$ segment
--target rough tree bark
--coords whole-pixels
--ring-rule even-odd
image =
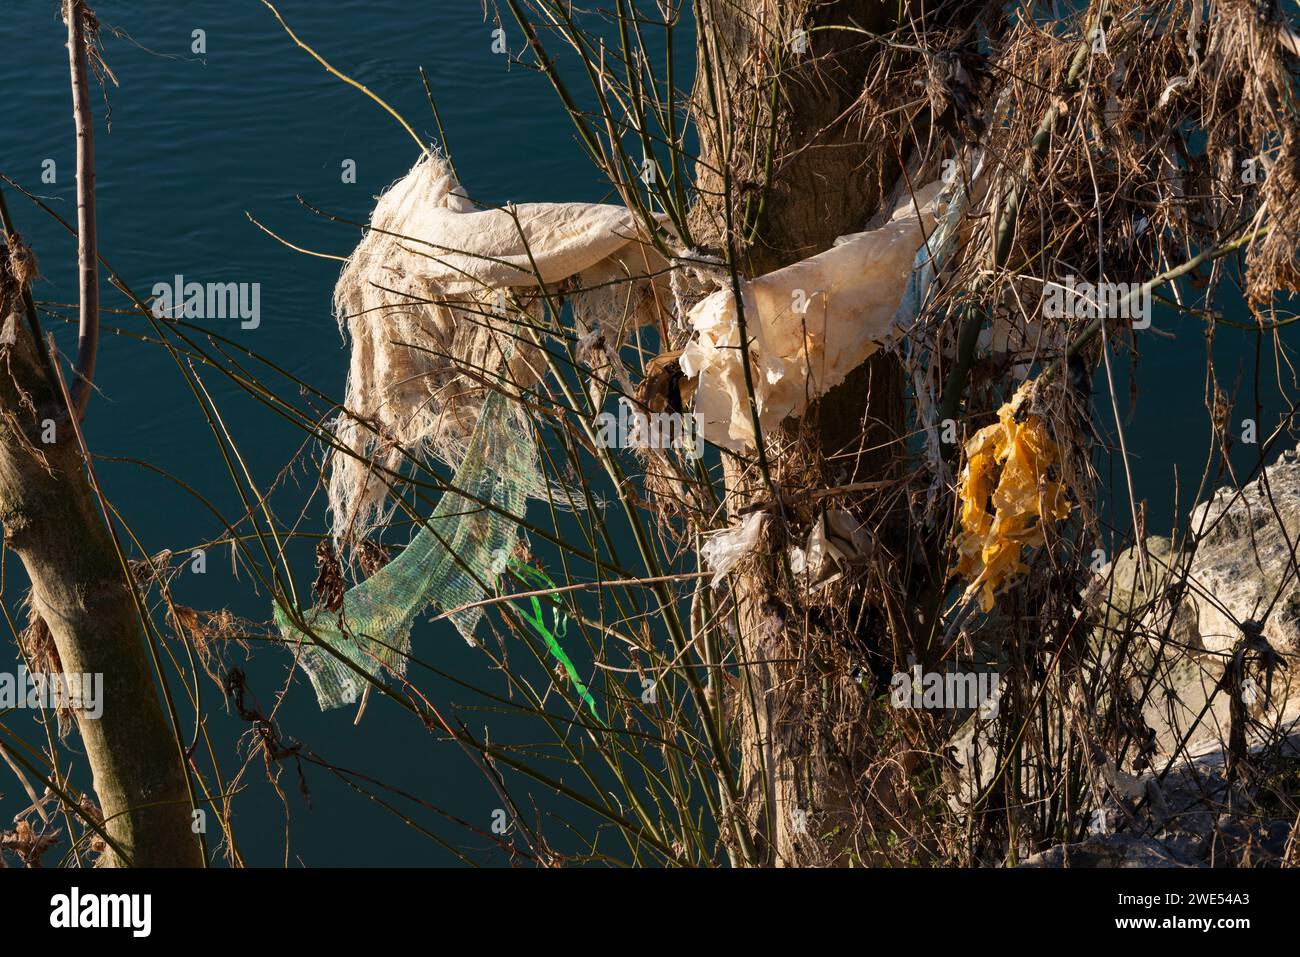
[[[134,866],[197,866],[202,862],[199,842],[191,827],[191,809],[182,756],[165,719],[147,653],[135,602],[86,472],[65,404],[37,349],[25,317],[21,280],[13,269],[15,237],[7,237],[9,243],[0,247],[0,451],[0,514],[7,547],[20,557],[31,582],[31,610],[49,627],[64,673],[103,674],[102,715],[96,719],[74,711],[107,833]],[[118,865],[125,863],[110,847],[103,862]]]

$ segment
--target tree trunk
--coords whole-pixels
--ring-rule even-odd
[[[104,863],[143,866],[199,866],[201,847],[191,828],[191,806],[182,756],[165,720],[151,668],[134,599],[89,480],[57,383],[52,382],[25,320],[21,281],[11,267],[12,246],[0,247],[0,314],[4,322],[0,348],[0,513],[7,546],[20,556],[31,582],[31,615],[39,615],[51,632],[64,674],[103,674],[102,715],[95,719],[83,710],[74,711],[107,832],[128,859],[124,862],[110,846]]]
[[[901,119],[881,119],[861,98],[868,89],[880,90],[881,48],[863,33],[889,34],[899,7],[868,0],[706,0],[698,5],[698,70],[695,95],[702,156],[696,176],[700,199],[691,216],[697,242],[729,249],[742,275],[753,277],[826,250],[838,236],[865,229],[900,174]],[[742,777],[752,826],[763,842],[762,863],[776,866],[845,862],[844,842],[817,842],[820,833],[845,832],[862,755],[846,754],[844,739],[831,745],[814,701],[836,693],[835,681],[811,665],[808,629],[788,619],[789,608],[772,593],[774,566],[740,577],[735,591],[740,627],[737,654],[745,678],[734,709],[739,727]],[[880,352],[809,409],[804,428],[766,437],[772,482],[807,480],[810,462],[820,463],[822,483],[837,484],[890,477],[899,466],[905,377],[895,356]],[[758,474],[727,470],[730,511],[769,494]],[[850,751],[870,748],[866,727],[850,729]]]

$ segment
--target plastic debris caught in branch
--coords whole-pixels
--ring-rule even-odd
[[[998,412],[999,421],[980,430],[965,444],[965,463],[961,472],[958,491],[960,528],[958,572],[968,580],[964,601],[978,595],[981,611],[991,611],[997,591],[1028,569],[1021,559],[1025,548],[1035,548],[1045,544],[1045,523],[1063,520],[1072,509],[1064,485],[1053,476],[1059,453],[1045,422],[1030,410],[1033,382],[1026,382]]]
[[[797,546],[791,549],[790,558],[791,571],[811,588],[821,588],[840,580],[847,568],[871,554],[873,543],[871,532],[849,512],[842,509],[830,509],[819,514],[807,538],[806,547]]]
[[[884,226],[841,238],[827,251],[741,284],[749,357],[760,426],[764,431],[805,410],[809,401],[834,388],[896,332],[895,317],[909,282],[917,252],[934,226],[936,206],[943,183],[934,182],[902,200]],[[739,320],[733,291],[725,288],[698,302],[687,316],[694,333],[679,362],[685,375],[698,380],[694,411],[702,417],[704,437],[712,443],[737,451],[754,446],[755,439],[740,348]]]
[[[721,585],[726,576],[742,558],[754,551],[759,541],[766,516],[765,512],[755,511],[748,514],[739,525],[714,533],[700,549],[700,554],[707,566],[714,574],[711,584],[715,587]]]
[[[544,294],[573,303],[576,319],[587,328],[597,327],[617,346],[632,328],[654,319],[656,296],[651,288],[666,263],[641,230],[634,214],[621,206],[584,203],[524,203],[478,210],[439,155],[431,152],[379,198],[368,229],[341,272],[334,294],[335,311],[353,343],[343,413],[334,431],[345,450],[332,455],[329,494],[335,536],[347,550],[388,517],[388,486],[377,466],[395,471],[403,464],[404,452],[428,452],[454,468],[459,462],[488,391],[482,383],[503,373],[507,389],[530,388],[546,373],[546,363],[521,323],[544,325]]]
[[[344,593],[341,609],[319,605],[304,612],[303,627],[277,607],[276,622],[310,678],[322,709],[354,702],[369,678],[404,675],[411,627],[424,609],[470,606],[493,592],[516,544],[527,501],[547,492],[527,414],[514,396],[540,379],[547,367],[526,325],[544,324],[543,302],[569,301],[578,325],[619,345],[632,328],[654,319],[656,304],[668,291],[652,289],[665,264],[628,210],[616,206],[580,203],[536,203],[477,210],[438,154],[427,154],[380,198],[365,235],[341,273],[335,292],[335,310],[353,340],[345,404],[333,431],[342,448],[332,451],[329,494],[335,537],[348,552],[392,512],[383,470],[399,471],[407,454],[428,453],[457,469],[453,481],[417,535],[394,561]],[[461,635],[470,643],[483,608],[473,607],[449,615]],[[569,677],[595,715],[594,703],[568,663]],[[563,664],[568,659],[550,632],[547,646]]]
[[[519,537],[518,518],[541,483],[532,446],[502,392],[491,392],[484,403],[464,455],[449,485],[420,531],[399,556],[363,582],[347,590],[337,612],[323,603],[303,612],[304,630],[277,605],[275,611],[276,624],[312,683],[322,710],[354,703],[366,685],[365,674],[379,681],[383,672],[400,678],[406,671],[412,625],[426,608],[461,609],[448,616],[464,639],[473,645],[475,629],[485,612],[482,607],[463,608],[489,596],[506,567]]]

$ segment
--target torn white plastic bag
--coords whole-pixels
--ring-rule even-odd
[[[633,214],[624,207],[583,203],[527,203],[479,211],[468,199],[442,158],[431,152],[379,198],[369,228],[342,271],[335,290],[335,312],[353,341],[343,414],[336,423],[336,436],[350,453],[333,454],[329,493],[335,536],[351,545],[386,518],[387,484],[374,468],[397,470],[403,463],[403,452],[428,452],[455,467],[463,454],[487,392],[483,382],[502,373],[519,388],[533,385],[545,371],[544,361],[519,320],[541,321],[541,282],[549,294],[568,298],[580,323],[601,326],[612,341],[655,316],[654,278],[665,268],[664,259],[646,239]]]
[[[862,560],[871,553],[873,546],[872,537],[868,529],[849,512],[842,509],[833,509],[820,513],[808,537],[805,548],[795,547],[791,550],[791,571],[804,580],[809,588],[820,588],[837,581],[849,565]]]
[[[894,320],[918,250],[934,226],[937,198],[943,183],[933,182],[899,204],[888,222],[876,229],[844,237],[822,253],[741,284],[749,357],[760,426],[765,431],[804,411],[808,403],[840,383],[895,333]],[[687,315],[694,334],[679,360],[684,374],[698,380],[694,409],[701,417],[704,438],[736,452],[754,446],[755,440],[741,355],[739,323],[733,290],[725,289],[704,298]]]
[[[402,553],[343,594],[341,606],[324,602],[295,615],[277,607],[276,625],[309,676],[322,709],[354,702],[365,680],[405,674],[412,625],[427,608],[441,609],[468,643],[516,546],[526,502],[546,490],[526,406],[512,399],[544,372],[535,326],[544,320],[542,300],[570,302],[577,325],[618,346],[633,327],[654,318],[656,299],[669,291],[652,289],[664,259],[639,238],[632,215],[622,208],[587,204],[529,204],[476,212],[439,156],[429,154],[379,199],[367,232],[342,272],[335,293],[336,311],[353,339],[345,410],[334,426],[344,450],[332,453],[329,491],[335,535],[347,549],[386,517],[387,483],[381,469],[399,470],[406,454],[431,453],[456,468],[451,483]]]
[[[748,514],[739,525],[714,533],[701,547],[700,554],[709,570],[714,573],[711,583],[715,588],[722,583],[725,577],[737,564],[744,557],[755,550],[760,538],[766,516],[765,512],[755,511]]]

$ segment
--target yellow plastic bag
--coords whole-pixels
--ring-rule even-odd
[[[998,411],[999,422],[981,429],[965,444],[965,462],[959,481],[960,526],[958,572],[969,581],[964,598],[978,595],[982,612],[992,610],[997,591],[1028,568],[1022,561],[1024,548],[1037,548],[1045,543],[1044,523],[1065,519],[1072,507],[1063,485],[1048,474],[1058,457],[1057,448],[1043,419],[1027,412],[1033,383],[1027,382]]]

